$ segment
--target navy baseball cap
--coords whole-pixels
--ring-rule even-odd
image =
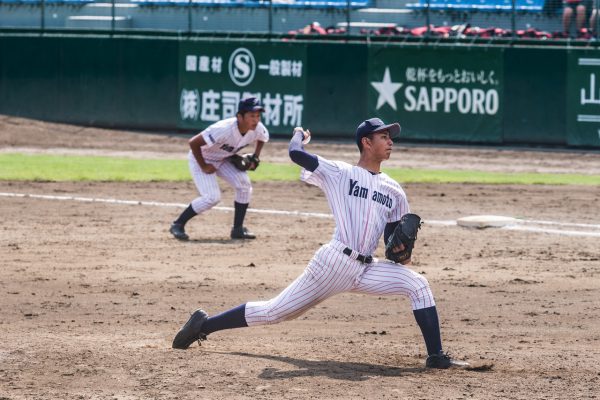
[[[390,134],[390,138],[395,139],[399,137],[401,131],[401,127],[398,123],[386,124],[379,118],[372,118],[362,122],[357,128],[356,133],[356,142],[358,146],[362,138],[370,134],[387,130]]]
[[[265,111],[258,98],[254,97],[250,97],[241,100],[238,105],[238,113],[245,112],[258,111],[263,112]]]

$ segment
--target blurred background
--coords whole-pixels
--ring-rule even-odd
[[[328,138],[347,137],[360,121],[374,116],[402,123],[404,140],[432,143],[512,144],[600,148],[600,56],[596,13],[600,0],[257,0],[115,0],[108,2],[81,0],[0,0],[0,113],[74,124],[192,134],[223,118],[233,116],[238,99],[251,95],[261,98],[267,111],[263,118],[273,136],[287,136],[295,126],[304,125]]]
[[[427,37],[463,39],[483,38],[487,39],[518,38],[543,40],[552,39],[594,39],[597,35],[595,12],[598,8],[598,0],[555,0],[283,0],[115,0],[111,2],[83,0],[0,0],[0,28],[36,28],[42,30],[62,28],[150,30],[237,33],[338,35],[342,34],[380,36],[402,40]]]

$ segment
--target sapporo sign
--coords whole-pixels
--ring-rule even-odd
[[[179,126],[183,128],[194,128],[201,129],[219,120],[234,116],[240,99],[250,96],[258,97],[266,108],[261,121],[273,132],[289,132],[291,128],[302,125],[305,99],[306,63],[306,47],[302,45],[293,45],[262,43],[233,44],[228,42],[185,42],[180,49],[179,94]]]
[[[600,146],[600,52],[574,52],[569,55],[567,89],[567,141],[569,145],[588,146]]]
[[[385,121],[397,121],[401,124],[404,137],[420,139],[435,139],[480,142],[501,142],[502,136],[503,55],[502,50],[486,49],[446,49],[439,47],[432,49],[401,47],[403,48],[370,48],[370,54],[368,99],[370,114],[380,117]]]

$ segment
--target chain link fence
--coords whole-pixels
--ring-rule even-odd
[[[112,0],[108,2],[84,0],[0,0],[0,29],[7,30],[24,29],[46,32],[65,30],[81,30],[124,33],[140,31],[161,32],[194,35],[234,35],[297,36],[319,38],[405,41],[471,41],[475,42],[529,40],[592,44],[598,37],[600,20],[596,16],[600,0],[507,0],[237,0]]]

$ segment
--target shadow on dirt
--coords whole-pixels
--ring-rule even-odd
[[[398,377],[405,376],[409,374],[426,373],[425,368],[401,368],[382,365],[363,363],[323,360],[315,361],[282,356],[264,355],[260,355],[240,352],[226,353],[227,354],[255,358],[287,363],[296,366],[298,370],[280,370],[276,368],[265,368],[258,378],[270,380],[273,379],[287,379],[301,377],[325,376],[332,379],[352,381],[365,381],[375,376],[388,377]]]

